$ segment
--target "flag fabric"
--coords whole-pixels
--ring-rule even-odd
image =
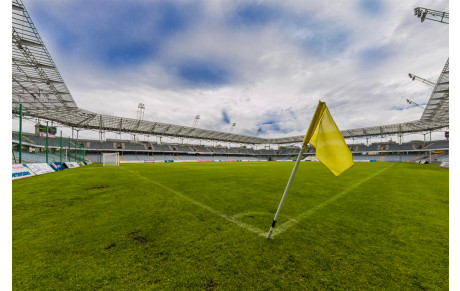
[[[313,145],[316,149],[316,157],[336,176],[338,176],[354,165],[352,154],[347,145],[341,133],[333,119],[325,103],[320,101],[308,131],[303,140],[305,146],[309,143]]]
[[[267,237],[267,239],[270,239],[283,204],[303,155],[306,150],[308,143],[314,145],[316,149],[316,157],[336,176],[338,176],[355,164],[354,163],[351,152],[346,144],[344,139],[333,119],[325,103],[320,101],[317,108],[309,128],[304,138],[302,150],[300,151],[288,182],[277,210]]]

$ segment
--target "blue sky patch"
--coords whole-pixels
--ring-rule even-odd
[[[136,65],[141,64],[141,63],[155,54],[155,48],[146,44],[132,44],[124,46],[108,47],[106,52],[102,56],[104,63],[110,66],[121,67],[119,66]]]
[[[317,55],[323,57],[335,56],[336,55],[344,52],[348,48],[349,44],[349,36],[346,32],[338,30],[326,29],[322,30],[316,31],[312,38],[307,39],[305,43],[309,50],[313,52]]]
[[[358,4],[361,10],[367,13],[367,14],[375,16],[380,15],[384,12],[384,2],[381,0],[360,0]]]
[[[314,15],[307,15],[306,17],[303,15],[293,14],[286,18],[287,21],[285,25],[291,30],[296,32],[294,39],[305,50],[319,57],[326,59],[333,57],[345,51],[349,47],[351,42],[350,38],[351,32],[345,28],[327,20],[318,18]]]
[[[61,50],[77,53],[83,58],[96,60],[106,67],[113,68],[120,66],[124,68],[131,65],[135,66],[153,57],[162,49],[162,45],[172,36],[186,31],[200,16],[201,5],[195,4],[190,4],[155,1],[150,2],[142,1],[91,1],[84,0],[71,2],[66,6],[62,6],[60,16],[37,5],[35,12],[41,21],[37,24],[52,35],[57,35],[54,39]]]
[[[230,82],[231,76],[229,69],[220,64],[216,62],[206,61],[187,61],[178,66],[178,76],[189,85],[193,87],[215,87],[219,86],[224,85]]]
[[[222,121],[227,124],[230,124],[230,120],[231,121],[227,111],[228,110],[224,109],[222,111]]]
[[[157,18],[156,23],[156,28],[161,35],[164,36],[181,31],[186,29],[189,23],[200,14],[197,7],[199,7],[198,3],[191,5],[186,6],[186,5],[179,6],[169,2],[160,2],[157,7],[153,9],[152,13],[155,13]]]
[[[379,46],[381,47],[377,47],[369,48],[364,50],[359,53],[359,58],[362,64],[366,67],[370,67],[377,66],[384,62],[385,61],[391,56],[392,52],[391,48],[388,46]]]
[[[268,120],[258,124],[257,123],[258,129],[257,133],[260,134],[270,132],[285,133],[290,131],[282,128],[281,129],[280,122],[282,119],[279,120]]]
[[[276,10],[272,7],[263,4],[253,3],[248,4],[239,6],[235,11],[231,19],[231,22],[237,25],[242,26],[248,27],[255,26],[262,26],[266,24],[275,19],[276,15],[277,15]]]

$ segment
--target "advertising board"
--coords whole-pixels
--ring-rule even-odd
[[[33,176],[37,175],[34,173],[27,167],[22,164],[12,164],[12,180],[16,180]]]
[[[47,164],[55,171],[65,170],[64,169],[66,168],[59,162],[52,162]]]
[[[64,166],[68,168],[75,168],[80,166],[80,164],[76,162],[64,162]]]
[[[31,170],[37,175],[40,175],[53,172],[55,171],[46,163],[32,163],[30,164],[26,164],[27,167]]]

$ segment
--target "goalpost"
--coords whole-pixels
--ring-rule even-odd
[[[117,152],[115,153],[102,153],[103,166],[119,166],[119,153]]]

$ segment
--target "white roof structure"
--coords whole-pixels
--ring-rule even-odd
[[[21,0],[12,0],[12,114],[19,114],[19,103],[23,108],[23,115],[49,120],[65,126],[82,129],[164,136],[221,141],[248,144],[281,144],[302,142],[304,136],[296,136],[276,138],[263,138],[178,125],[113,116],[100,114],[79,108],[74,100],[36,29]],[[447,60],[426,107],[420,120],[402,123],[346,130],[341,131],[345,138],[358,137],[390,135],[433,131],[449,127],[449,60]]]

